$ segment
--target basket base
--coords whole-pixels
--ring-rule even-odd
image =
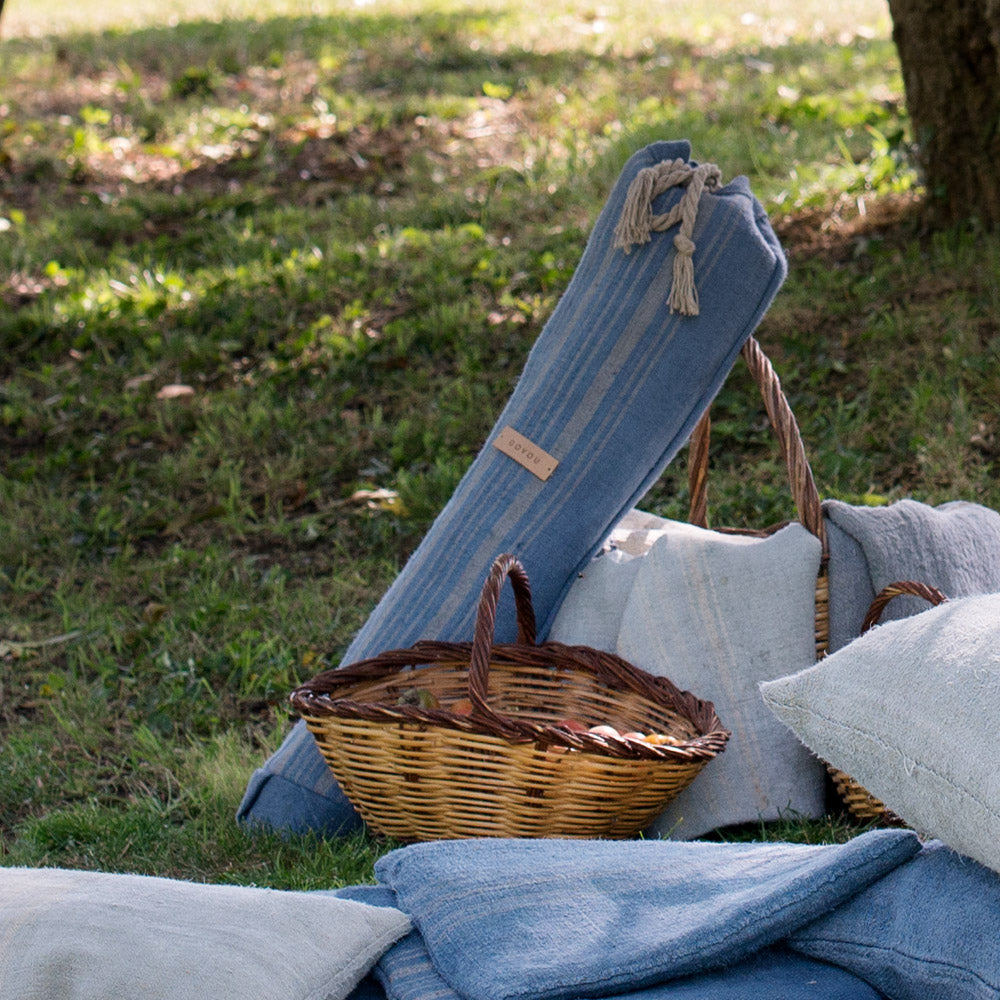
[[[707,761],[642,761],[619,759],[580,751],[510,743],[496,737],[407,724],[388,726],[357,719],[304,717],[339,784],[372,830],[403,841],[419,841],[476,837],[581,838],[626,839],[644,830],[671,799],[692,782]]]

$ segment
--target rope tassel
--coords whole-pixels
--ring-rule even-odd
[[[704,189],[715,192],[721,184],[721,172],[715,164],[691,165],[681,158],[671,161],[664,161],[640,171],[630,185],[615,233],[614,246],[629,254],[633,246],[650,242],[652,232],[663,232],[679,224],[679,231],[674,238],[675,253],[672,286],[667,302],[671,311],[690,316],[699,315],[699,304],[694,275],[693,255],[696,248],[692,236],[700,199]],[[661,215],[653,215],[652,204],[654,199],[672,187],[686,187],[680,201],[669,211]]]

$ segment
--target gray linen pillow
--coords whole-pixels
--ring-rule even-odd
[[[344,1000],[386,949],[411,929],[408,917],[396,909],[375,907],[322,894],[200,884],[151,877],[49,869],[0,868],[0,1000],[119,1000],[140,996],[157,1000]]]
[[[878,626],[821,662],[798,673],[761,684],[763,699],[811,750],[837,768],[848,773],[913,828],[1000,872],[1000,768],[997,761],[997,733],[1000,726],[1000,594],[961,598],[908,618]]]
[[[723,725],[734,733],[723,754],[709,764],[691,785],[672,801],[654,823],[652,832],[680,839],[692,838],[726,825],[777,819],[784,815],[819,816],[824,810],[824,778],[822,766],[768,711],[760,699],[758,684],[815,660],[815,590],[820,561],[820,541],[797,522],[763,538],[715,532],[680,522],[668,522],[665,532],[641,559],[624,607],[615,652],[649,673],[669,677],[677,686],[713,702]]]

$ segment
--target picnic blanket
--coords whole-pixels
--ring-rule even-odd
[[[466,840],[413,845],[388,854],[376,864],[377,886],[342,889],[337,895],[374,905],[393,906],[407,913],[416,928],[380,958],[374,974],[389,1000],[567,1000],[590,997],[682,998],[767,996],[865,999],[876,995],[851,973],[788,946],[794,933],[843,905],[919,854],[920,842],[911,831],[883,830],[864,834],[843,845],[750,844],[662,841]]]

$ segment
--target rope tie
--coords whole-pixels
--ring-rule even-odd
[[[696,247],[692,237],[700,199],[704,190],[715,192],[721,184],[721,172],[715,164],[692,166],[682,159],[662,162],[642,170],[636,175],[627,193],[621,216],[615,231],[614,246],[629,254],[633,246],[650,242],[652,232],[663,232],[679,224],[679,231],[674,238],[675,256],[673,266],[673,283],[667,302],[671,311],[690,316],[699,315],[699,302],[694,277],[693,255]],[[666,213],[654,216],[652,206],[653,199],[673,187],[687,188],[680,200]]]

